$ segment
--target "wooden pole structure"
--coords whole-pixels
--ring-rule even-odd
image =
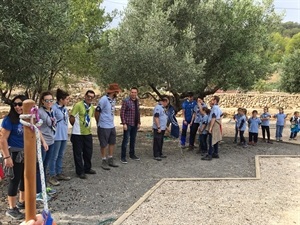
[[[35,132],[30,127],[24,126],[24,173],[25,195],[25,222],[36,218],[36,139]],[[28,99],[23,102],[23,114],[30,114],[33,106],[35,106],[35,101]],[[30,119],[25,119],[25,121],[30,122]]]

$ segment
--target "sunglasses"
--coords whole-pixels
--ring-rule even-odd
[[[52,104],[53,100],[54,99],[45,99],[44,102],[49,103],[51,102]]]
[[[94,99],[95,96],[86,95],[86,98],[89,99]]]
[[[14,107],[19,106],[20,107],[24,104],[21,102],[14,102],[13,105]]]

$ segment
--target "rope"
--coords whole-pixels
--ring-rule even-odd
[[[45,179],[43,163],[42,156],[41,148],[41,144],[40,133],[38,127],[40,127],[43,123],[43,122],[39,117],[38,110],[37,106],[32,107],[32,108],[30,112],[32,114],[21,114],[20,117],[20,123],[24,125],[25,126],[29,127],[34,131],[36,136],[37,156],[39,167],[39,168],[41,179],[42,193],[44,206],[44,210],[48,215],[49,211],[47,199],[47,196]],[[27,122],[22,119],[30,119],[30,122]],[[34,118],[36,123],[35,125],[34,123]]]

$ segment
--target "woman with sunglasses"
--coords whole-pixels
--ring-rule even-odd
[[[42,125],[40,126],[40,130],[48,146],[48,150],[46,149],[42,146],[42,156],[45,175],[45,179],[48,166],[54,150],[54,140],[56,129],[56,121],[53,110],[52,111],[53,100],[53,96],[51,92],[47,91],[43,92],[40,96],[39,107],[39,116],[43,121]],[[42,195],[41,180],[39,168],[37,165],[37,196],[36,200],[39,201],[43,201]],[[55,178],[50,176],[49,181],[50,184],[59,185],[59,184]],[[48,195],[48,200],[50,200],[50,198]]]
[[[25,95],[18,95],[12,99],[12,102],[10,106],[10,110],[7,116],[3,119],[2,124],[2,129],[1,144],[3,152],[4,165],[9,182],[8,187],[8,200],[9,208],[6,212],[6,215],[14,219],[20,220],[24,218],[24,214],[20,212],[17,206],[17,194],[19,188],[19,201],[24,203],[24,164],[23,160],[24,156],[24,145],[23,130],[23,126],[20,122],[19,116],[23,113],[23,101],[27,99]]]

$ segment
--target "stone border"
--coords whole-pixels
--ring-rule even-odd
[[[165,181],[206,181],[227,180],[260,180],[261,178],[260,165],[260,158],[286,158],[284,157],[293,158],[300,158],[300,155],[256,155],[255,158],[255,177],[244,177],[238,178],[234,177],[222,178],[164,178],[162,179],[155,185],[149,190],[136,202],[124,213],[112,224],[115,225],[121,225],[136,209],[152,195],[154,191],[160,187]]]

